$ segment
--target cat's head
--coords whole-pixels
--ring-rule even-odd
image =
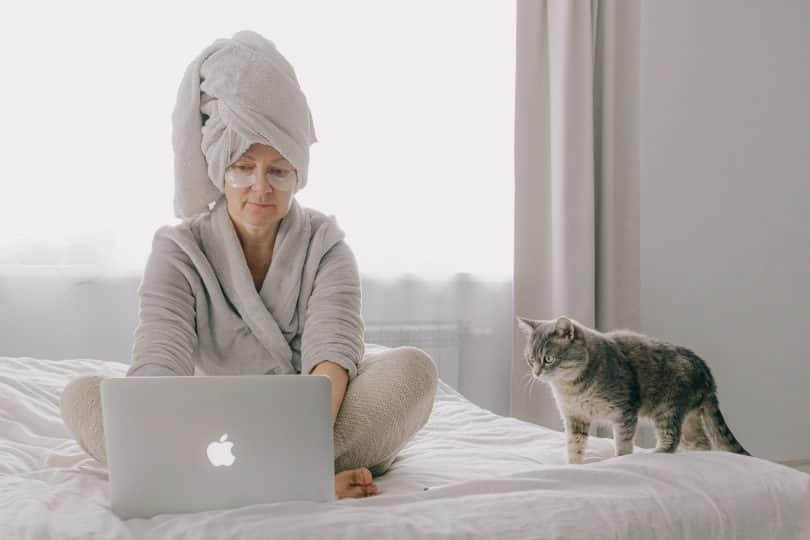
[[[533,320],[517,316],[518,326],[527,338],[524,356],[534,378],[548,381],[573,379],[579,374],[587,359],[587,351],[584,336],[586,329],[574,320],[567,317],[561,316],[554,320]]]

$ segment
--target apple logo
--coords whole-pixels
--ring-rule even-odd
[[[212,465],[216,467],[221,466],[231,466],[235,460],[235,456],[230,452],[235,443],[226,440],[228,436],[225,432],[218,441],[214,441],[209,444],[207,448],[207,456]]]

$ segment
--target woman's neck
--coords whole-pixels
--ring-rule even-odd
[[[234,227],[241,245],[249,268],[256,279],[256,274],[264,275],[269,267],[272,258],[275,241],[280,223],[276,223],[271,229],[257,233],[252,233],[240,224],[234,222]]]

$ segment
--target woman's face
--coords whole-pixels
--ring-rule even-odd
[[[295,168],[272,146],[254,143],[248,149],[240,158],[230,166],[242,174],[254,174],[257,183],[246,187],[235,187],[224,181],[224,187],[228,210],[232,219],[238,222],[248,230],[258,233],[271,228],[288,214],[295,188],[288,191],[278,190],[268,183],[267,174],[281,175],[286,174],[294,174]]]

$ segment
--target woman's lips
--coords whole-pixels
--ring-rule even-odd
[[[252,205],[259,208],[264,208],[272,206],[275,206],[271,204],[263,204],[251,202],[248,202],[248,204]]]

